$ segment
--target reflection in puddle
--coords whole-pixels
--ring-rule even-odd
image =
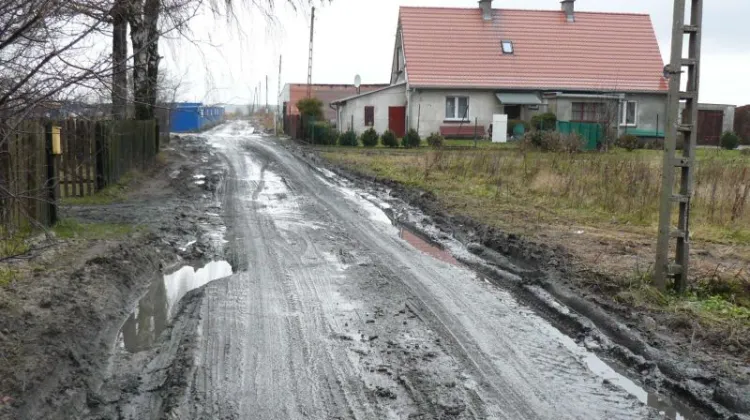
[[[148,349],[165,329],[174,313],[175,306],[185,294],[210,282],[234,274],[231,265],[225,261],[214,261],[197,270],[190,266],[186,266],[169,275],[165,275],[162,281],[153,281],[147,293],[139,302],[134,311],[126,321],[121,329],[118,339],[118,345],[133,353]]]
[[[400,226],[399,236],[415,248],[422,252],[427,254],[439,260],[455,265],[459,265],[458,261],[453,256],[450,252],[424,239],[418,235],[404,227]]]

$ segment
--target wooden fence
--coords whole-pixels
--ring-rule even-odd
[[[37,121],[25,121],[15,124],[0,124],[0,224],[5,230],[52,225],[56,221],[58,200],[65,197],[81,197],[91,195],[109,185],[117,183],[124,174],[138,166],[150,162],[159,150],[158,126],[155,121],[106,121],[66,120],[55,123],[45,123]],[[53,146],[55,137],[53,127],[59,127],[59,154]]]

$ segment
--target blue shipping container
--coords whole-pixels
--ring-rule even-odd
[[[176,103],[171,112],[171,132],[175,132],[179,133],[200,131],[200,130],[217,124],[223,121],[225,111],[223,107],[213,106],[205,106],[201,103]]]
[[[171,112],[171,132],[191,132],[200,130],[202,123],[201,112],[203,107],[201,103],[177,103]]]

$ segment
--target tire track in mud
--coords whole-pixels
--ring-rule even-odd
[[[621,392],[615,392],[610,405],[606,400],[614,393],[602,385],[594,375],[589,375],[585,380],[575,379],[584,369],[579,361],[571,356],[561,357],[551,356],[557,351],[537,341],[546,339],[529,334],[512,343],[506,342],[504,347],[510,350],[499,356],[517,360],[513,366],[508,366],[504,372],[499,372],[484,360],[486,350],[469,344],[473,341],[464,334],[457,336],[456,332],[462,329],[458,320],[452,319],[451,312],[472,312],[467,309],[476,303],[462,300],[455,295],[451,298],[460,301],[461,305],[454,311],[447,311],[431,298],[431,292],[421,288],[421,284],[411,284],[412,290],[430,310],[433,319],[437,318],[441,328],[454,337],[454,341],[485,376],[494,377],[489,383],[497,385],[503,383],[503,376],[508,375],[508,370],[516,370],[519,360],[523,365],[523,370],[517,372],[516,377],[521,378],[537,371],[547,371],[555,373],[546,379],[542,374],[525,381],[516,379],[516,383],[495,389],[496,393],[506,395],[505,406],[523,407],[525,400],[532,399],[536,396],[541,399],[532,405],[538,406],[567,407],[567,411],[574,412],[582,410],[578,404],[584,404],[589,411],[587,415],[597,416],[597,412],[616,418],[643,418],[645,411]],[[558,385],[564,388],[578,387],[575,394],[580,397],[578,401],[570,402],[568,397],[556,398],[545,395],[547,390],[556,389]],[[533,409],[516,411],[512,416],[531,418],[538,414]],[[525,382],[528,388],[526,393],[515,392],[516,387]],[[408,278],[409,274],[393,270],[397,277]],[[475,318],[468,323],[480,324],[486,320]],[[605,402],[605,407],[600,411],[597,402]],[[549,411],[547,415],[554,416],[560,413]],[[429,279],[421,278],[422,283],[429,283]],[[429,267],[416,267],[429,272]],[[265,150],[258,154],[267,154],[272,152]],[[380,246],[376,242],[375,248],[389,248]],[[360,231],[360,226],[355,226],[354,231]],[[409,261],[400,261],[408,267]],[[469,355],[476,353],[476,359]],[[439,278],[440,274],[430,273]],[[393,263],[385,265],[393,268]],[[538,385],[530,385],[534,381]],[[446,289],[445,294],[451,293]],[[290,165],[283,165],[286,169]]]
[[[401,240],[393,228],[373,219],[369,210],[280,147],[265,138],[214,138],[223,145],[224,156],[231,168],[223,189],[232,263],[238,275],[205,286],[196,305],[197,333],[185,330],[181,334],[195,337],[197,351],[180,354],[178,358],[189,358],[191,369],[184,377],[188,415],[180,418],[264,419],[339,418],[351,419],[418,418],[482,419],[649,418],[650,412],[623,392],[604,385],[543,330],[550,327],[506,293],[478,279],[473,272],[430,258]]]

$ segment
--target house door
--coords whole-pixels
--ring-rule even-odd
[[[718,146],[720,137],[722,133],[723,119],[723,112],[721,111],[699,110],[698,117],[698,136],[697,143],[700,145],[713,145]]]
[[[404,137],[406,133],[406,109],[405,105],[400,107],[389,107],[389,113],[388,111],[389,121],[389,129],[394,132],[397,137]]]

